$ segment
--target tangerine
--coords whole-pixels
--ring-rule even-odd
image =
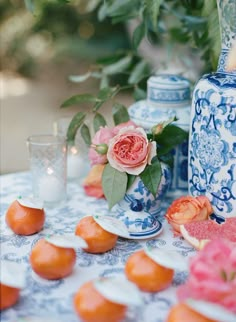
[[[118,237],[118,236],[103,229],[100,225],[96,223],[92,216],[87,216],[83,218],[82,218],[77,225],[74,233],[84,239],[87,243],[89,248],[83,249],[87,252],[92,253],[103,253],[112,249],[116,244]]]
[[[40,231],[43,227],[45,220],[45,214],[44,209],[40,209],[27,207],[22,205],[16,200],[10,205],[10,206],[7,211],[5,219],[7,224],[12,230],[15,234],[22,235],[31,235],[36,233]]]
[[[1,283],[0,284],[0,310],[3,310],[12,306],[18,301],[20,294],[20,289],[8,286]]]
[[[120,304],[112,302],[102,296],[94,287],[92,280],[82,285],[74,297],[74,306],[77,313],[83,322],[118,322],[124,319],[126,314],[127,306]]]
[[[130,281],[134,283],[143,291],[152,292],[156,292],[162,290],[166,288],[171,284],[174,274],[174,270],[169,268],[164,267],[158,264],[149,257],[146,254],[144,250],[139,250],[131,255],[128,259],[125,266],[125,273],[127,277]]]
[[[184,303],[179,303],[177,304],[171,308],[168,314],[166,322],[182,322],[186,321],[191,322],[218,322],[215,320],[210,319],[206,317],[205,317],[199,313],[192,309]]]
[[[73,268],[76,261],[76,253],[74,249],[70,248],[65,248],[56,246],[48,242],[44,239],[40,239],[35,245],[32,250],[30,256],[30,260],[31,266],[35,273],[36,273],[43,278],[47,279],[52,280],[63,278],[71,274]]]

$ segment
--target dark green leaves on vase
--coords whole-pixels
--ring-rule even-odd
[[[108,164],[107,164],[104,169],[102,176],[102,183],[103,191],[108,203],[109,209],[110,209],[121,200],[123,199],[126,192],[127,183],[128,179],[127,175],[125,172],[121,172],[113,168]]]
[[[143,172],[139,175],[145,186],[152,194],[155,197],[157,193],[157,190],[161,180],[162,173],[161,164],[156,157],[155,162],[154,162],[150,165],[147,166]]]

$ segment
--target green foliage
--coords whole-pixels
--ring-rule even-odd
[[[86,114],[82,112],[78,112],[72,119],[72,120],[69,125],[67,132],[67,141],[70,142],[74,142],[75,138],[78,128],[82,125],[85,118]]]
[[[86,145],[87,144],[88,146],[91,145],[91,137],[89,129],[87,125],[85,124],[84,123],[81,127],[80,132],[83,139]]]
[[[109,209],[110,209],[117,203],[121,200],[122,200],[126,192],[128,178],[126,173],[125,172],[121,172],[113,168],[108,164],[107,164],[104,169],[102,176],[102,181],[103,191],[106,198],[108,202]]]
[[[164,155],[169,153],[176,145],[180,144],[185,140],[188,138],[188,132],[185,131],[179,127],[172,124],[168,124],[159,135],[147,135],[150,140],[158,141],[159,146],[157,148],[157,152],[158,156]]]
[[[115,126],[116,125],[129,121],[129,115],[126,107],[123,105],[119,103],[115,103],[112,108],[112,114]]]
[[[153,195],[154,196],[156,196],[157,190],[161,180],[162,173],[161,164],[160,162],[157,158],[153,160],[152,164],[147,166],[144,171],[140,174],[140,177],[146,187]]]
[[[93,123],[94,131],[97,132],[100,128],[101,127],[107,126],[105,125],[107,124],[105,118],[99,113],[95,113],[95,115],[93,119]]]

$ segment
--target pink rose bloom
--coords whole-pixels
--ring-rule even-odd
[[[134,126],[124,127],[125,128],[120,129],[119,133],[110,140],[107,154],[107,158],[111,166],[121,172],[125,172],[129,174],[138,175],[144,170],[147,164],[151,164],[151,160],[156,154],[156,142],[148,142],[147,136],[145,132],[142,128],[135,128]]]
[[[94,137],[93,138],[91,147],[90,147],[88,155],[92,165],[99,164],[105,164],[107,161],[107,155],[105,154],[100,154],[95,150],[95,146],[101,144],[108,144],[109,140],[114,136],[111,130],[107,127],[101,127],[96,133]]]
[[[176,235],[180,235],[180,225],[183,224],[194,221],[200,221],[208,219],[209,215],[213,214],[213,209],[209,200],[206,196],[200,196],[196,197],[188,196],[183,196],[176,199],[170,206],[167,210],[165,217],[170,225],[171,225]]]
[[[120,130],[121,129],[125,127],[131,126],[138,127],[133,121],[129,120],[129,121],[119,124],[112,129],[112,132],[114,136],[117,135]]]
[[[188,298],[199,299],[215,303],[224,307],[232,312],[236,313],[236,249],[234,244],[225,240],[216,239],[211,241],[190,260],[190,270],[189,277],[186,283],[178,288],[177,295],[180,301],[183,301]]]

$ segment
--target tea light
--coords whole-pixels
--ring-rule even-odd
[[[82,168],[83,162],[78,152],[78,149],[74,146],[73,146],[69,148],[67,158],[67,175],[69,179],[79,178],[81,174],[81,170]]]
[[[39,183],[39,199],[49,203],[58,201],[62,199],[63,199],[64,189],[63,183],[53,174],[53,170],[49,167],[47,170],[47,175],[43,176],[40,180]]]

